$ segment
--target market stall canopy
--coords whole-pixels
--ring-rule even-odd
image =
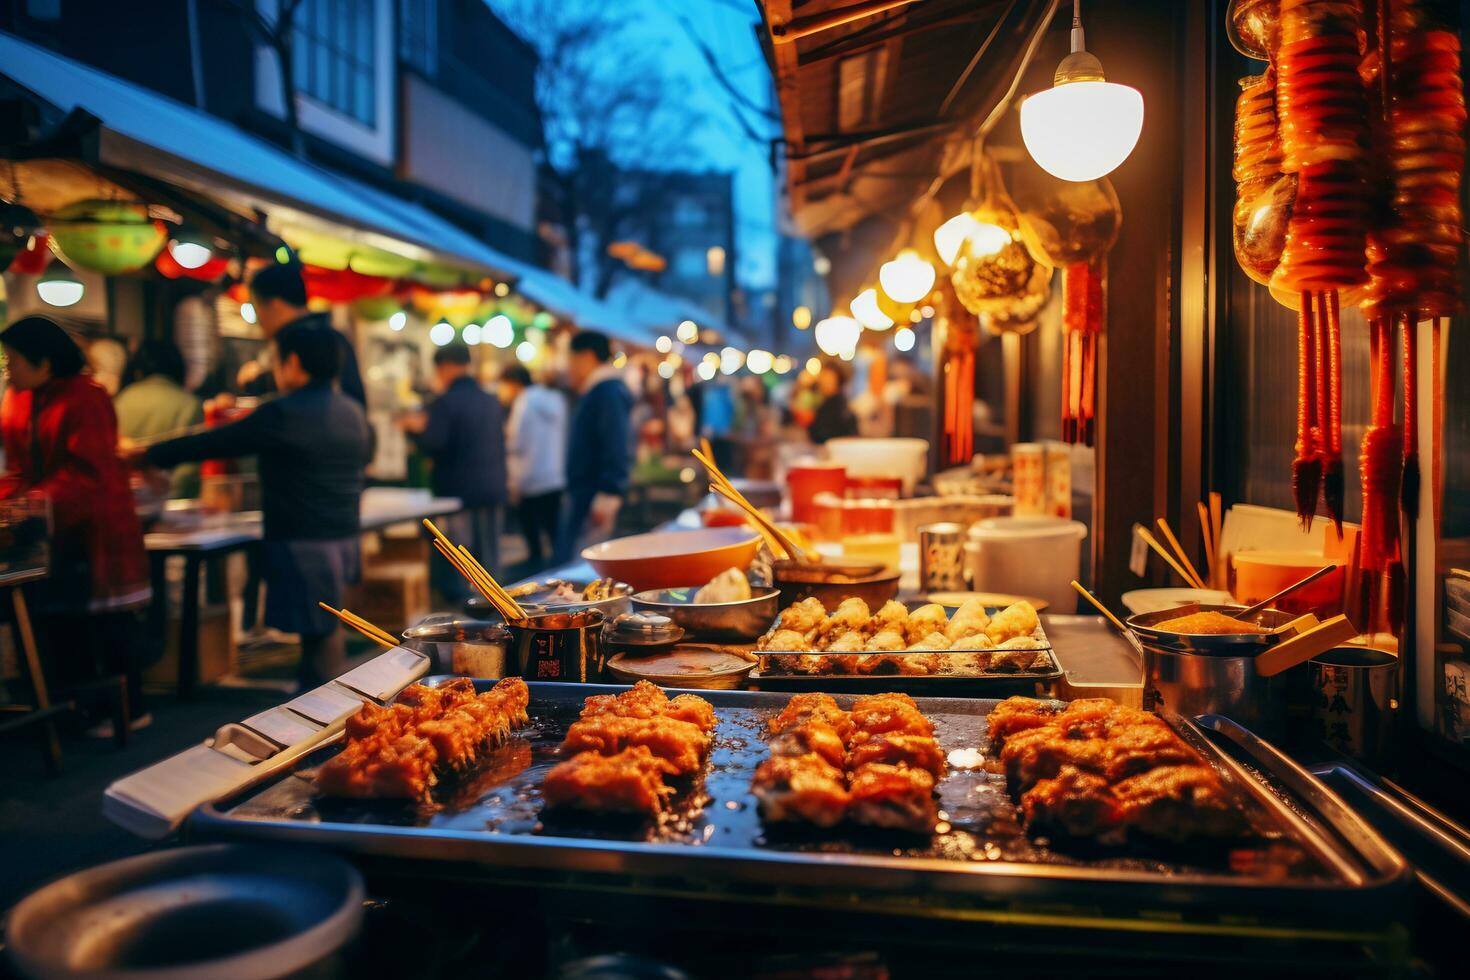
[[[690,320],[699,327],[702,339],[711,330],[717,337],[713,342],[742,345],[746,342],[720,318],[693,300],[664,293],[639,280],[624,278],[614,283],[603,302],[645,330],[673,337],[681,321]]]
[[[759,0],[767,49],[781,107],[788,193],[796,227],[840,267],[848,248],[866,252],[875,241],[887,246],[916,198],[966,150],[981,121],[1001,101],[1023,59],[1028,40],[1056,5],[1054,0],[926,0],[906,3],[889,0]],[[854,259],[865,271],[874,261]]]
[[[268,212],[273,225],[304,227],[419,262],[463,266],[469,273],[513,280],[519,292],[558,315],[637,343],[651,343],[652,337],[587,294],[550,273],[503,254],[426,209],[299,158],[216,117],[0,31],[0,74],[65,114],[80,110],[99,120],[96,164],[146,174],[217,200],[245,213]]]

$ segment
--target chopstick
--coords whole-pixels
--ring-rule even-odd
[[[769,541],[773,539],[790,559],[801,561],[808,560],[806,553],[745,497],[725,476],[711,456],[695,449],[692,454],[706,467],[711,479],[711,489],[742,509],[756,524]]]
[[[1179,542],[1165,518],[1160,517],[1155,520],[1158,527],[1179,558],[1196,588],[1205,589],[1206,585]]]
[[[1098,599],[1087,589],[1076,580],[1072,580],[1070,584],[1079,595],[1085,599],[1093,606],[1121,633],[1126,637],[1131,635],[1125,625]]]
[[[1148,530],[1141,525],[1135,525],[1136,531],[1155,552],[1160,555],[1181,578],[1191,587],[1197,587],[1195,581],[1175,559],[1153,536]]]
[[[387,649],[392,649],[400,644],[390,634],[346,609],[338,610],[323,602],[318,602],[319,607],[330,612],[345,624],[356,630],[364,636]]]
[[[425,518],[422,523],[433,534],[435,547],[455,569],[461,573],[502,615],[509,622],[522,622],[528,618],[523,608],[505,591],[464,546],[457,546],[429,519]]]
[[[1221,493],[1211,491],[1209,497],[1211,522],[1210,520],[1211,534],[1217,562],[1222,561],[1225,557],[1223,550],[1222,530],[1223,530],[1222,502]]]
[[[1216,581],[1217,558],[1217,543],[1214,538],[1208,508],[1205,502],[1201,501],[1196,503],[1200,524],[1200,528],[1205,550],[1206,560],[1209,572],[1208,582],[1212,587]]]

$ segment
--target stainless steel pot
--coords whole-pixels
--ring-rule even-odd
[[[1268,678],[1256,670],[1255,658],[1280,640],[1273,634],[1184,634],[1158,630],[1152,625],[1182,615],[1179,609],[1136,615],[1125,621],[1143,647],[1145,707],[1163,707],[1187,717],[1209,714],[1223,715],[1270,739],[1284,734],[1291,691],[1296,682],[1291,670]],[[1277,610],[1266,610],[1252,618],[1260,625],[1273,629],[1293,620],[1293,615]],[[1202,611],[1234,612],[1245,607],[1200,605]]]
[[[511,635],[502,624],[465,619],[446,614],[435,614],[403,633],[404,645],[431,658],[434,665],[431,672],[460,674],[473,677],[496,678],[504,677],[510,664]]]
[[[601,634],[605,616],[600,610],[585,610],[577,613],[554,613],[532,616],[523,622],[506,624],[512,639],[512,672],[528,680],[594,683],[600,680],[604,663]]]

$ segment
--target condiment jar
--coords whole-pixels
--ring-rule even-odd
[[[602,639],[609,652],[621,652],[633,657],[649,656],[671,651],[684,637],[685,631],[669,617],[655,612],[632,612],[619,615],[605,626]]]

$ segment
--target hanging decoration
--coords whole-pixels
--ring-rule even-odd
[[[960,303],[954,285],[942,282],[935,294],[935,326],[942,343],[942,365],[943,405],[941,458],[946,466],[968,465],[974,455],[974,401],[976,350],[979,342],[977,317]]]
[[[88,199],[70,204],[53,214],[48,223],[54,249],[72,265],[106,275],[116,275],[137,271],[153,260],[167,241],[167,227],[161,222],[150,219],[146,205],[135,202],[98,199]]]
[[[49,246],[49,235],[45,232],[39,232],[30,238],[28,242],[11,260],[8,271],[19,274],[32,275],[41,275],[54,255]]]
[[[1106,177],[1080,182],[1060,180],[1036,167],[1021,167],[1013,187],[1022,238],[1033,260],[1064,270],[1062,428],[1065,441],[1093,445],[1096,435],[1096,379],[1098,342],[1106,320],[1106,255],[1116,240],[1122,219],[1117,196]]]
[[[386,295],[392,291],[394,284],[392,280],[359,274],[349,269],[333,270],[304,264],[302,268],[308,299],[331,303],[349,303],[361,298]]]
[[[41,222],[30,208],[18,203],[0,203],[0,272],[6,271],[17,256],[33,243],[41,228]],[[12,174],[12,182],[16,179]]]
[[[154,265],[157,271],[169,279],[176,279],[184,277],[207,282],[214,281],[226,273],[229,263],[228,257],[216,255],[206,260],[203,264],[193,268],[186,268],[179,263],[170,250],[165,248],[159,252],[154,261]]]
[[[1417,323],[1432,320],[1432,361],[1437,379],[1441,325],[1463,308],[1458,266],[1463,242],[1460,185],[1465,164],[1466,115],[1457,31],[1442,18],[1444,5],[1422,0],[1379,0],[1362,4],[1328,0],[1281,0],[1278,19],[1260,16],[1262,4],[1232,6],[1232,39],[1241,51],[1271,63],[1264,75],[1244,82],[1236,120],[1236,255],[1243,269],[1257,281],[1267,275],[1273,297],[1298,311],[1298,427],[1293,482],[1299,516],[1310,524],[1320,496],[1329,517],[1341,528],[1344,488],[1341,454],[1340,304],[1359,303],[1368,319],[1372,407],[1360,454],[1363,503],[1361,550],[1367,630],[1375,630],[1382,607],[1393,630],[1403,624],[1404,569],[1399,516],[1415,519],[1419,497]],[[1402,426],[1395,421],[1395,355],[1403,358]],[[1270,173],[1279,159],[1279,169],[1296,182],[1293,196]],[[1438,458],[1431,462],[1438,509]],[[1241,221],[1265,210],[1259,225]],[[1278,250],[1276,229],[1284,222],[1285,236]],[[1440,390],[1431,383],[1438,419]]]
[[[1006,191],[998,168],[993,158],[977,147],[972,172],[972,195],[981,201],[969,214],[973,223],[955,253],[951,281],[957,299],[970,313],[1003,312],[1020,296],[1035,291],[1036,282],[1049,283],[1051,270],[1031,257],[1021,240],[1019,219],[1015,205]]]

